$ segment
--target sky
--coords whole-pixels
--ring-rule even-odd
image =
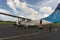
[[[55,1],[57,0],[0,0],[0,12],[2,12],[14,15],[22,17],[27,18],[34,20],[38,20],[42,18],[48,17],[51,13],[52,15],[52,13],[60,2],[60,0]],[[17,19],[12,17],[1,15],[0,16],[0,20],[5,20],[12,21],[16,21]]]

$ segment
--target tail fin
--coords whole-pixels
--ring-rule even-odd
[[[56,10],[60,10],[60,3],[59,3],[55,10],[56,12]]]
[[[46,18],[43,18],[46,20],[52,22],[60,22],[60,3],[59,3],[55,10],[51,15]]]

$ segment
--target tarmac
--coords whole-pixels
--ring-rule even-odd
[[[60,40],[60,29],[59,27],[57,32],[51,31],[53,32],[41,32],[37,30],[39,29],[33,28],[29,28],[25,29],[22,27],[15,27],[14,25],[10,24],[0,24],[0,40]]]

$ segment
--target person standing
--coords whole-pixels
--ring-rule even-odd
[[[41,18],[39,26],[39,31],[43,32],[41,31],[43,31],[42,20]]]
[[[49,31],[51,32],[52,31],[51,28],[52,28],[50,24],[49,27]]]

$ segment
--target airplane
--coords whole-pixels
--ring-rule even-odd
[[[36,22],[30,19],[17,16],[9,14],[8,14],[1,12],[0,13],[0,14],[13,17],[15,18],[19,18],[18,19],[16,22],[15,26],[17,27],[22,26],[26,26],[24,27],[28,26],[27,27],[29,26],[38,25],[38,22]]]
[[[38,28],[40,24],[41,25],[48,24],[56,22],[60,22],[60,2],[57,7],[53,13],[47,17],[45,18],[43,18],[37,21],[33,21],[32,19],[25,18],[17,16],[15,16],[13,15],[0,12],[0,14],[9,16],[13,17],[18,18],[18,22],[17,20],[16,25],[23,25],[28,27],[29,26],[38,25]],[[49,23],[49,21],[50,21],[50,22]]]

